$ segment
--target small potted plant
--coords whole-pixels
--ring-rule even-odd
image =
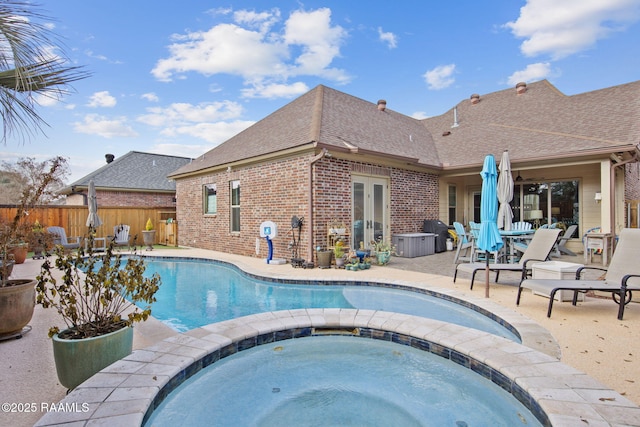
[[[162,281],[157,273],[150,277],[144,277],[145,268],[144,259],[134,253],[125,259],[120,253],[114,253],[114,243],[110,243],[103,256],[93,252],[92,233],[88,233],[88,255],[82,250],[73,253],[67,252],[59,245],[55,248],[55,258],[47,258],[42,265],[40,274],[37,278],[36,301],[45,308],[53,308],[60,314],[66,326],[61,332],[58,326],[50,327],[49,334],[53,341],[54,358],[59,382],[69,390],[74,388],[105,367],[131,353],[133,340],[132,324],[146,320],[151,314],[150,304],[156,301],[155,295]],[[135,304],[147,305],[142,309]]]
[[[345,260],[344,242],[342,240],[338,240],[335,245],[334,248],[334,254],[336,266],[336,268],[344,268]]]
[[[377,260],[377,265],[386,265],[390,260],[391,255],[395,252],[395,248],[387,241],[381,238],[377,240],[371,241],[371,245],[374,250],[376,254]]]
[[[142,231],[144,244],[147,246],[146,250],[151,251],[153,250],[153,245],[155,241],[155,232],[153,223],[150,217],[145,226],[145,230]]]

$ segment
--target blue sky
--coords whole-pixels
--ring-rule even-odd
[[[59,154],[69,158],[71,183],[105,164],[104,154],[123,155],[132,150],[192,157],[200,155],[321,83],[371,102],[386,98],[388,108],[418,118],[440,115],[474,93],[484,94],[512,87],[519,81],[529,82],[547,79],[567,96],[639,80],[640,0],[542,0],[378,1],[196,1],[46,0],[39,2],[50,20],[46,22],[63,40],[66,52],[75,65],[83,65],[93,76],[73,84],[74,93],[59,100],[42,100],[38,110],[49,126],[25,143],[15,136],[0,147],[0,160],[12,161],[27,156],[43,160]]]

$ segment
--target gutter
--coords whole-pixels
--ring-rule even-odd
[[[326,148],[323,148],[321,152],[312,158],[309,162],[308,189],[308,207],[309,217],[307,222],[308,224],[309,235],[308,235],[307,258],[309,262],[313,262],[314,233],[313,220],[314,216],[313,207],[313,167],[315,163],[324,157],[330,157],[330,154]]]

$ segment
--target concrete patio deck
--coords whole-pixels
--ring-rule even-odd
[[[551,319],[546,318],[547,299],[529,294],[524,295],[520,307],[515,306],[517,275],[512,273],[501,273],[500,284],[491,284],[489,300],[504,307],[506,311],[518,313],[536,322],[551,333],[559,345],[562,362],[588,374],[636,404],[640,404],[640,367],[637,362],[640,349],[640,305],[633,301],[627,308],[623,322],[616,319],[616,305],[610,299],[590,298],[574,307],[569,303],[556,303]],[[57,314],[37,306],[31,324],[34,329],[20,340],[0,342],[0,350],[5,362],[0,368],[0,401],[4,403],[35,404],[36,412],[0,412],[0,425],[31,426],[53,405],[65,397],[66,390],[57,383],[50,340],[47,336],[48,327],[56,323]],[[288,265],[280,266],[268,265],[262,260],[193,249],[170,250],[166,249],[149,254],[156,255],[191,257],[207,256],[231,261],[245,267],[278,277],[329,278],[344,276],[358,276],[359,280],[368,279],[392,281],[397,280],[428,284],[453,291],[460,295],[478,299],[484,299],[484,287],[481,279],[470,292],[468,277],[459,277],[456,284],[452,282],[453,268],[453,252],[448,252],[412,259],[394,257],[388,266],[357,272],[346,272],[341,270],[295,269]],[[175,335],[174,331],[154,318],[135,327],[134,348],[144,348]],[[28,260],[25,264],[16,266],[15,277],[34,277],[39,268],[39,261]],[[581,263],[583,258],[563,257],[562,260]]]

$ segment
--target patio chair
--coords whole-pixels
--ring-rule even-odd
[[[462,223],[454,222],[453,225],[458,239],[456,253],[454,259],[454,263],[458,263],[458,260],[471,261],[472,259],[471,257],[473,253],[473,242],[469,239]],[[461,257],[460,255],[463,250],[465,251],[465,255]]]
[[[130,240],[130,236],[129,234],[130,230],[130,226],[125,224],[120,224],[115,226],[114,227],[114,234],[112,240],[115,246],[124,246],[131,247]]]
[[[471,257],[470,262],[479,261],[485,262],[486,258],[486,252],[477,249],[477,240],[479,235],[480,229],[480,224],[472,221],[469,224],[472,245]],[[497,263],[499,258],[499,251],[495,251],[490,253],[489,257],[490,263],[492,258],[493,260],[492,262]]]
[[[565,246],[567,242],[573,235],[576,231],[578,226],[575,224],[568,227],[565,232],[560,238],[555,248],[557,256],[559,256],[562,254],[573,256],[578,256],[574,252],[570,250]]]
[[[520,221],[512,224],[512,230],[528,230],[532,229],[532,224],[528,222],[524,221]]]
[[[62,227],[56,226],[52,226],[47,228],[48,232],[54,235],[53,238],[53,243],[56,245],[61,245],[65,250],[69,250],[76,249],[80,248],[81,241],[81,237],[67,237],[65,229]]]
[[[535,292],[544,293],[550,296],[547,314],[550,318],[556,292],[562,290],[574,291],[572,303],[575,307],[577,303],[578,292],[596,291],[611,292],[613,300],[619,305],[618,314],[618,320],[622,320],[625,306],[630,302],[633,290],[640,290],[640,265],[637,254],[640,250],[640,229],[634,229],[626,228],[621,231],[617,245],[608,268],[585,266],[576,270],[576,280],[546,279],[528,279],[520,282],[517,296],[516,305],[519,305],[522,289],[530,289]],[[603,280],[581,280],[581,273],[588,269],[602,270],[606,272]]]
[[[541,262],[547,260],[561,230],[559,229],[539,229],[534,235],[526,250],[520,259],[518,263],[489,263],[489,270],[496,272],[495,282],[498,282],[500,271],[508,271],[521,272],[521,282],[526,278],[530,277],[531,273],[531,267],[534,262]],[[474,262],[470,263],[463,263],[456,266],[453,279],[454,284],[459,270],[471,274],[471,282],[470,289],[472,289],[477,271],[484,271],[486,267],[486,263],[480,262]]]

